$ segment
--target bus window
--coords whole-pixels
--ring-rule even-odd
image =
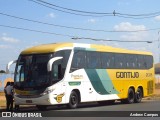
[[[137,55],[134,55],[130,54],[132,55],[126,54],[125,56],[126,64],[126,68],[129,69],[136,69],[137,67]]]
[[[138,61],[138,67],[139,69],[143,69],[146,68],[145,59],[144,61],[144,56],[140,55],[137,55]]]
[[[20,82],[23,82],[24,80],[24,67],[22,66],[21,65],[19,78]]]
[[[64,72],[62,68],[62,60],[60,60],[56,61],[52,66],[52,68],[51,75],[52,83],[56,83],[54,82],[57,81],[61,80],[64,76]]]
[[[73,72],[75,70],[79,69],[86,68],[86,61],[85,63],[86,59],[86,52],[85,51],[75,50],[73,57],[71,68],[71,72]]]
[[[59,79],[58,76],[58,65],[53,65],[53,68],[52,73],[53,79],[58,80]]]
[[[121,69],[126,68],[126,64],[125,55],[123,54],[115,54],[115,66],[117,69]]]
[[[103,67],[103,69],[110,68],[114,68],[114,60],[115,62],[114,54],[112,53],[101,53],[102,69]]]
[[[50,83],[49,79],[49,75],[47,71],[47,64],[50,58],[50,54],[44,54],[40,55],[24,55],[20,56],[18,61],[19,61],[16,68],[15,73],[15,87],[19,87],[28,88],[30,87],[39,88],[43,85],[44,85],[48,86]]]
[[[90,69],[100,69],[101,68],[101,64],[100,55],[99,53],[94,51],[95,52],[91,51],[87,51],[87,58],[86,56],[87,68]]]
[[[68,62],[69,57],[71,52],[71,50],[62,50],[58,51],[54,53],[54,57],[62,57],[64,58],[60,60],[61,62],[59,64],[59,70],[61,67],[61,78],[63,78],[65,72]]]
[[[24,81],[24,67],[22,66],[18,66],[17,71],[16,75],[17,74],[16,78],[16,82],[20,82]],[[23,75],[22,76],[22,74],[23,74]]]
[[[68,61],[71,51],[72,50],[62,50],[55,52],[54,57],[63,57],[62,62],[62,68],[66,68]]]
[[[148,55],[149,56],[145,56],[145,60],[147,69],[149,69],[153,67],[153,57]]]

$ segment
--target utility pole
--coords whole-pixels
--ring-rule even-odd
[[[158,51],[160,47],[160,34],[159,36],[160,32],[159,30],[158,33]],[[160,53],[158,53],[159,55],[159,64],[160,62]]]

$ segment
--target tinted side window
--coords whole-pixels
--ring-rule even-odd
[[[142,55],[137,55],[138,60],[137,65],[138,63],[137,67],[140,69],[145,69],[147,66],[145,62],[144,56]]]
[[[153,67],[153,57],[148,55],[149,56],[145,56],[145,59],[146,65],[148,69]]]
[[[123,69],[121,68],[126,68],[125,54],[115,54],[115,67],[118,68]]]
[[[72,50],[63,50],[55,52],[54,56],[57,57],[63,57],[62,62],[62,67],[65,68],[66,68],[68,61],[71,51]]]
[[[59,80],[63,78],[64,76],[64,75],[68,61],[71,51],[72,50],[60,50],[62,51],[58,51],[54,53],[54,57],[63,57],[63,58],[55,62],[54,63],[52,66],[52,78],[56,79],[60,79]]]
[[[94,52],[96,51],[92,52],[94,51],[88,51],[87,52],[86,51],[87,55],[86,59],[87,58],[86,60],[87,64],[87,68],[90,69],[100,69],[101,67],[100,54],[99,52]]]
[[[115,62],[114,54],[112,53],[101,53],[101,57],[102,67],[103,69],[110,68],[114,68],[114,60]]]
[[[86,59],[86,52],[85,51],[75,50],[73,57],[71,68],[71,71],[73,71],[77,69],[86,68],[86,61],[85,63]]]
[[[126,54],[125,56],[126,64],[126,68],[131,69],[136,69],[137,67],[137,63],[138,59],[137,61],[137,55],[132,55]]]

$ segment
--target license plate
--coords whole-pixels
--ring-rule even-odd
[[[32,103],[32,100],[26,100],[26,103]]]

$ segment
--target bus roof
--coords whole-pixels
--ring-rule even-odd
[[[49,53],[54,52],[58,50],[58,49],[62,49],[68,47],[72,48],[73,47],[73,43],[53,43],[49,44],[44,44],[36,46],[26,49],[21,52],[21,54],[34,54]]]
[[[103,45],[88,44],[74,43],[52,43],[50,44],[45,44],[36,46],[26,49],[21,52],[21,54],[36,54],[51,53],[59,50],[68,49],[73,49],[73,47],[83,48],[89,51],[94,51],[109,52],[124,53],[135,54],[139,54],[152,55],[152,53],[148,52],[141,51],[131,50],[130,50],[119,48]]]

